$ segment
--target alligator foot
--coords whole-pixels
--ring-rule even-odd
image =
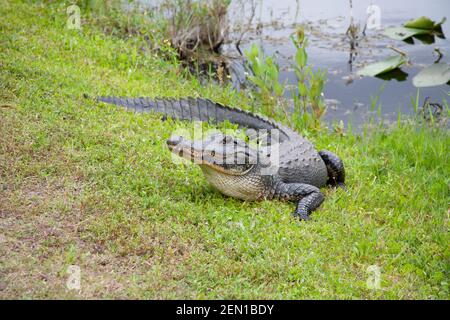
[[[319,207],[322,202],[324,201],[324,197],[322,193],[320,191],[318,192],[314,192],[301,199],[298,203],[296,209],[294,213],[294,216],[300,218],[300,220],[310,220],[310,213],[318,207]]]
[[[325,163],[327,168],[328,174],[328,184],[336,187],[340,187],[346,191],[345,182],[345,171],[344,166],[342,160],[338,156],[331,152],[326,150],[323,150],[318,152],[321,157]]]
[[[316,187],[308,184],[296,183],[290,183],[278,182],[275,186],[275,192],[274,196],[280,199],[287,200],[298,201],[296,209],[293,215],[301,220],[310,220],[309,214],[321,205],[320,204],[324,201],[324,197],[320,190]]]

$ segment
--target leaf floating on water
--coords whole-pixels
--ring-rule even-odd
[[[384,31],[384,35],[385,35],[395,40],[400,40],[402,41],[417,35],[429,34],[431,32],[428,30],[421,29],[402,27],[396,27],[392,28],[389,28]]]
[[[450,65],[443,63],[437,63],[427,67],[423,69],[413,78],[413,82],[414,86],[419,87],[426,87],[443,85],[450,81]]]
[[[395,40],[400,40],[404,41],[415,36],[424,35],[437,35],[443,37],[442,25],[446,20],[445,16],[440,22],[434,22],[429,18],[424,16],[419,18],[411,20],[407,22],[401,27],[397,27],[389,28],[384,31],[384,35],[385,35]]]
[[[415,19],[413,19],[405,23],[404,22],[404,27],[411,28],[424,29],[428,30],[432,30],[435,24],[430,18],[423,16],[422,17]]]
[[[357,74],[363,76],[370,76],[374,77],[381,74],[391,71],[398,68],[406,62],[406,59],[401,55],[396,55],[398,56],[393,56],[381,61],[374,63],[370,64],[359,70],[358,70]]]
[[[404,27],[428,30],[435,30],[439,31],[441,28],[441,26],[446,20],[445,16],[440,22],[437,23],[433,21],[430,18],[423,16],[422,17],[412,20],[409,21],[404,24]]]

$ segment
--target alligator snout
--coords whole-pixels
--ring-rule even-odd
[[[183,141],[183,137],[181,136],[171,136],[166,142],[169,147],[174,147],[178,145],[179,143]]]

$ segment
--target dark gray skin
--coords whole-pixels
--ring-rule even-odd
[[[319,189],[327,184],[344,187],[345,171],[342,161],[334,154],[325,150],[317,152],[312,143],[291,129],[269,119],[235,108],[231,108],[202,98],[190,98],[177,100],[167,99],[99,97],[99,101],[115,104],[137,112],[155,112],[163,115],[163,119],[170,117],[174,119],[215,123],[226,121],[237,124],[241,128],[259,130],[276,130],[278,140],[272,134],[268,144],[260,147],[255,147],[242,140],[218,133],[213,134],[199,141],[190,141],[184,137],[174,136],[167,140],[168,148],[174,153],[199,164],[207,180],[223,194],[245,200],[277,199],[298,202],[293,215],[303,220],[308,220],[310,213],[320,206],[325,198]],[[278,146],[278,157],[275,162],[272,155]]]

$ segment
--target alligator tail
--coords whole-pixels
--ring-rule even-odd
[[[198,121],[214,123],[220,123],[226,121],[237,124],[241,127],[256,129],[256,130],[265,129],[269,130],[274,129],[284,129],[281,125],[269,119],[263,117],[240,109],[228,107],[210,100],[201,98],[185,98],[181,99],[159,98],[152,99],[148,98],[104,97],[98,97],[97,100],[103,102],[124,107],[129,110],[137,112],[154,112],[163,115],[163,119],[170,117],[174,119],[190,121]]]

